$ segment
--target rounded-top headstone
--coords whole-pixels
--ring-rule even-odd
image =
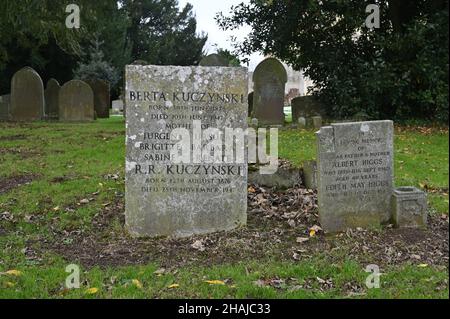
[[[51,78],[47,83],[47,85],[45,91],[45,115],[50,118],[58,118],[58,114],[59,108],[58,104],[59,96],[59,91],[61,87],[59,83],[56,79]]]
[[[224,57],[218,54],[211,54],[207,56],[203,57],[199,64],[201,66],[223,66],[228,67],[229,65],[229,60]]]
[[[94,94],[90,86],[85,82],[78,80],[72,80],[63,85],[59,94],[59,119],[62,121],[72,121],[77,122],[90,121],[94,121]]]
[[[10,107],[11,119],[14,121],[27,121],[42,120],[44,113],[44,89],[42,80],[38,73],[33,69],[29,67],[25,67],[15,73],[11,81],[11,103]]]
[[[260,124],[279,125],[284,124],[284,114],[283,110],[284,106],[285,90],[285,85],[287,81],[287,73],[282,63],[274,58],[267,58],[257,66],[253,74],[254,89],[253,106],[253,115],[259,120]]]

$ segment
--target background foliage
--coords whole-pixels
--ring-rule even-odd
[[[24,66],[30,66],[37,70],[45,82],[50,78],[56,78],[61,84],[76,76],[80,78],[88,78],[95,74],[101,75],[104,80],[114,81],[113,92],[118,93],[125,65],[139,59],[144,60],[151,64],[194,65],[201,59],[204,45],[207,39],[206,35],[196,35],[196,21],[190,4],[180,9],[177,0],[123,0],[119,1],[103,0],[77,0],[76,4],[81,8],[81,29],[66,29],[65,20],[68,15],[65,11],[68,1],[64,0],[2,0],[0,4],[0,94],[7,94],[10,89],[10,81],[13,74]],[[96,40],[98,45],[92,45]]]
[[[242,4],[234,7],[229,15],[219,14],[217,20],[223,29],[234,29],[242,25],[250,24],[252,31],[244,42],[235,44],[238,53],[247,55],[256,52],[272,55],[290,64],[297,70],[304,69],[315,85],[314,93],[321,99],[330,115],[337,118],[349,118],[374,119],[389,118],[397,120],[416,118],[443,121],[448,121],[448,0],[423,0],[413,1],[391,0],[368,1],[354,0],[330,0],[324,1],[302,0],[250,0],[250,4]],[[366,6],[372,3],[379,4],[381,20],[380,28],[370,30],[365,25],[366,17],[370,14],[365,12]]]

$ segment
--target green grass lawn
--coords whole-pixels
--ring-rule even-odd
[[[33,253],[27,250],[35,242],[50,240],[55,233],[90,232],[96,214],[124,193],[125,124],[122,118],[115,117],[87,124],[41,123],[25,124],[0,123],[0,180],[15,180],[26,177],[19,187],[12,187],[0,193],[0,298],[273,298],[448,298],[448,268],[420,263],[407,263],[382,267],[381,289],[367,289],[365,266],[352,259],[351,255],[335,261],[336,256],[323,252],[307,260],[287,262],[275,259],[271,260],[229,263],[208,266],[192,265],[162,272],[154,272],[162,266],[157,261],[143,266],[99,267],[81,267],[81,289],[65,290],[66,266],[71,262],[50,251],[40,258],[33,258]],[[448,215],[448,131],[433,130],[428,131],[396,129],[395,142],[395,172],[397,185],[412,185],[427,190],[432,213]],[[313,131],[288,129],[279,132],[279,155],[297,165],[306,160],[315,158],[315,137]],[[121,231],[122,225],[117,224],[113,230]]]

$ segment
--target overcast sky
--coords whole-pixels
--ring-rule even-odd
[[[228,16],[231,6],[239,4],[243,2],[246,3],[250,0],[179,0],[180,8],[184,7],[187,3],[191,3],[197,19],[197,32],[199,33],[203,31],[208,34],[208,41],[206,45],[206,50],[210,53],[215,53],[216,49],[215,45],[222,48],[232,51],[233,47],[230,40],[230,36],[236,36],[240,41],[249,33],[250,28],[247,26],[236,31],[222,31],[218,26],[214,19],[216,13],[221,11]],[[250,57],[250,62],[249,69],[253,70],[256,66],[264,57],[258,54],[255,54]]]

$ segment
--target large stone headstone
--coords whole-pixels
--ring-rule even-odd
[[[85,82],[78,80],[72,80],[63,85],[59,94],[59,117],[60,121],[73,121],[75,122],[94,121],[94,95],[90,86]]]
[[[44,89],[42,79],[36,71],[29,67],[25,67],[14,74],[11,83],[11,98],[10,113],[12,121],[30,121],[41,120],[44,115]]]
[[[199,64],[201,66],[221,66],[225,67],[229,66],[229,61],[224,57],[218,54],[211,54],[202,58]]]
[[[319,212],[320,219],[323,229],[328,232],[338,232],[349,228],[377,226],[390,221],[391,199],[393,184],[393,121],[381,121],[341,123],[323,127],[317,132],[318,160],[318,190]]]
[[[45,91],[45,113],[48,118],[58,118],[59,106],[58,107],[59,96],[59,92],[61,88],[60,84],[57,80],[52,78],[47,83],[47,85]]]
[[[211,137],[205,130],[208,126],[222,130],[226,127],[247,129],[247,68],[151,66],[127,66],[126,71],[127,146],[126,159],[126,227],[133,236],[158,236],[165,235],[181,237],[236,228],[246,223],[247,195],[247,160],[240,163],[226,161],[222,163],[192,156],[188,157],[187,163],[176,163],[171,155],[171,148],[178,140],[171,139],[170,133],[175,128],[185,128],[190,140],[185,150],[201,150],[197,140],[201,137]],[[202,122],[201,134],[198,127],[194,120]],[[214,152],[223,146],[219,143]],[[205,147],[205,139],[200,145]],[[203,152],[203,156],[211,152]]]
[[[94,107],[98,118],[109,118],[110,98],[110,86],[108,82],[100,79],[96,79],[92,80],[86,81],[91,87],[93,91],[94,95]]]
[[[253,106],[253,116],[256,117],[261,125],[284,125],[284,114],[283,110],[284,106],[285,90],[285,85],[287,81],[287,73],[281,62],[273,58],[267,58],[257,66],[253,74],[254,89]]]
[[[297,121],[298,117],[311,118],[315,116],[323,116],[325,112],[324,113],[324,108],[317,99],[316,97],[312,96],[301,96],[295,98],[291,100],[292,117],[293,121]]]
[[[0,121],[5,121],[9,120],[10,99],[10,95],[2,95],[4,96],[0,96]]]

